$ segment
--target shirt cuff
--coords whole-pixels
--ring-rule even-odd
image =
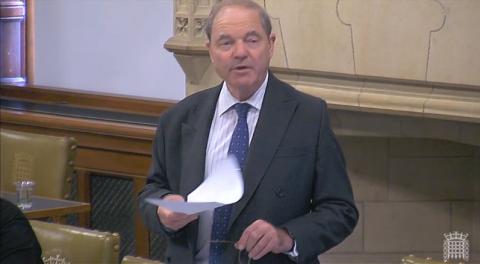
[[[299,254],[298,253],[296,241],[294,239],[293,243],[293,247],[291,251],[287,252],[284,253],[286,254],[290,257],[294,259],[296,259],[297,258]]]

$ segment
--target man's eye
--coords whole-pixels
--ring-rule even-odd
[[[230,46],[232,44],[231,41],[223,41],[219,43],[221,47],[222,46],[225,47],[226,46]]]
[[[254,38],[251,38],[247,39],[247,42],[250,43],[254,43],[258,42],[258,39]]]

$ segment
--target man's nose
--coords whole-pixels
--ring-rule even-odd
[[[246,48],[245,43],[244,43],[240,41],[236,43],[234,47],[234,54],[235,58],[242,58],[246,57],[248,53]]]

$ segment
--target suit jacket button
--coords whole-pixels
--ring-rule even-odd
[[[276,190],[275,191],[275,195],[279,198],[284,198],[286,195],[283,189],[278,189]]]

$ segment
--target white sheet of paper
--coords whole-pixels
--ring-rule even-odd
[[[168,201],[160,199],[151,198],[147,198],[146,201],[155,205],[166,208],[172,211],[188,214],[193,214],[217,208],[226,204],[231,204],[237,202],[243,196],[244,188],[244,184],[242,174],[235,157],[230,156],[223,161],[219,162],[217,167],[213,169],[210,175],[206,180],[187,196],[187,202],[177,201]]]
[[[223,204],[231,204],[237,202],[243,196],[244,186],[242,174],[235,157],[230,155],[228,158],[218,163],[217,167],[213,168],[212,173],[205,179],[203,183],[199,186],[187,196],[187,202],[217,202]]]
[[[189,214],[187,215],[199,213],[204,211],[211,210],[223,205],[223,204],[215,202],[204,202],[198,203],[194,202],[174,201],[170,201],[161,199],[151,198],[147,198],[146,201],[160,207],[166,208],[172,211],[180,213]]]

